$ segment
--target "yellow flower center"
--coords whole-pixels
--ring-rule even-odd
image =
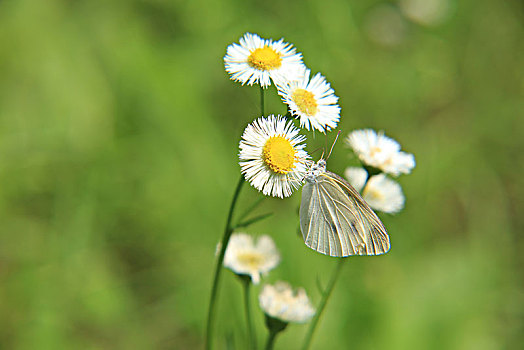
[[[370,150],[370,155],[371,157],[375,157],[377,154],[382,152],[382,149],[381,148],[377,146],[373,146]]]
[[[268,46],[264,46],[263,48],[259,48],[254,50],[250,55],[247,60],[248,64],[252,67],[259,70],[264,71],[272,70],[280,67],[282,62],[281,55],[272,48]]]
[[[312,116],[316,114],[318,109],[318,105],[313,93],[302,88],[298,88],[293,91],[292,98],[295,103],[300,111],[305,114]]]
[[[384,196],[382,192],[375,189],[369,189],[369,187],[367,185],[366,187],[363,191],[363,196],[364,196],[369,200],[378,201],[382,201],[384,198]]]
[[[253,269],[257,270],[264,259],[264,257],[260,254],[252,252],[243,252],[245,253],[240,253],[236,256],[238,260],[242,265],[247,266],[251,269]]]
[[[282,136],[271,136],[266,142],[263,148],[263,154],[262,156],[265,163],[273,172],[281,174],[286,174],[294,168],[295,154],[296,152],[289,140],[288,140]]]

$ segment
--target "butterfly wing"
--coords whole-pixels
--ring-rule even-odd
[[[303,188],[300,212],[300,224],[305,244],[309,247],[324,254],[337,257],[355,255],[375,255],[382,254],[388,251],[390,247],[389,237],[383,225],[378,217],[351,185],[337,175],[330,172],[325,171],[316,178],[316,182],[306,183]]]
[[[336,235],[336,230],[330,226],[329,211],[323,201],[318,183],[307,183],[303,186],[302,193],[302,197],[300,209],[300,224],[305,244],[309,247],[321,253],[333,256],[342,256],[343,253],[340,241]]]

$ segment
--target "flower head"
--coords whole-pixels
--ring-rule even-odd
[[[362,191],[362,196],[371,208],[387,213],[397,213],[403,208],[405,200],[401,187],[398,183],[391,179],[390,179],[383,173],[370,177],[366,184],[367,174],[366,169],[355,167],[348,167],[344,174],[349,183],[358,191]],[[365,183],[363,191],[362,190]]]
[[[303,70],[304,66],[301,54],[296,52],[292,45],[284,42],[281,38],[278,42],[270,39],[263,39],[255,34],[247,33],[239,40],[239,44],[234,43],[228,46],[226,55],[224,59],[226,71],[231,75],[231,79],[245,84],[252,85],[257,82],[264,88],[271,86],[271,79],[274,83],[296,79]]]
[[[402,173],[407,174],[411,172],[415,165],[415,160],[412,154],[400,151],[400,145],[394,140],[386,136],[381,132],[377,133],[371,129],[365,129],[363,130],[356,130],[350,133],[346,139],[346,143],[353,149],[363,163],[381,170],[394,176],[398,176]]]
[[[259,296],[259,302],[262,309],[268,316],[279,319],[286,322],[306,323],[315,314],[315,310],[309,300],[304,289],[300,288],[295,291],[292,288],[287,282],[280,281],[272,285],[265,285],[262,290]]]
[[[267,235],[260,236],[256,241],[250,235],[243,233],[237,233],[232,235],[226,250],[224,258],[224,266],[230,269],[240,275],[250,275],[253,283],[257,285],[260,281],[260,275],[268,272],[272,269],[277,266],[280,260],[280,256],[272,239]]]
[[[281,96],[283,101],[288,105],[293,115],[300,117],[300,125],[308,130],[312,127],[322,132],[328,131],[336,127],[340,117],[340,108],[337,103],[338,99],[330,85],[319,72],[310,80],[310,69],[305,69],[298,80],[290,81],[277,85],[278,92]]]
[[[305,162],[309,156],[304,150],[305,136],[299,134],[299,130],[293,126],[292,122],[288,121],[283,117],[270,115],[266,118],[262,117],[247,126],[242,136],[239,155],[241,170],[247,180],[253,186],[264,194],[283,198],[291,195],[294,189],[298,187],[307,169]]]
[[[368,174],[366,170],[362,168],[358,167],[347,167],[345,171],[344,172],[344,176],[353,187],[359,192],[361,192],[368,178]]]

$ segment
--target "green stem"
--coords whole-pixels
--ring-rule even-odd
[[[265,323],[267,328],[269,332],[265,348],[266,350],[273,349],[274,344],[276,336],[279,332],[283,331],[287,327],[288,323],[279,319],[275,318],[272,317],[266,314],[265,315]]]
[[[270,331],[268,335],[267,341],[266,343],[265,350],[272,350],[273,348],[276,336],[279,332],[277,331]]]
[[[222,240],[215,270],[212,289],[210,299],[206,328],[205,349],[210,350],[212,347],[213,322],[215,311],[215,304],[221,272],[225,253],[229,240],[233,231],[232,225],[231,224],[234,211],[239,194],[243,184],[245,181],[242,174],[238,183],[231,203],[227,220]]]
[[[273,215],[273,213],[267,213],[258,216],[249,220],[244,221],[239,223],[234,226],[234,229],[244,228],[249,226],[257,222],[265,219]]]
[[[261,113],[263,117],[265,113],[265,105],[264,100],[265,90],[261,85],[260,87],[260,95]]]
[[[243,220],[255,209],[261,204],[266,197],[265,196],[261,196],[250,206],[239,216],[239,220]]]
[[[320,303],[314,316],[311,322],[303,344],[302,350],[306,350],[309,348],[311,341],[313,335],[319,320],[335,285],[341,270],[345,258],[340,258],[332,274],[331,278],[327,287],[323,292]]]
[[[250,290],[251,280],[249,276],[246,276],[246,278],[242,278],[244,289],[244,304],[246,321],[247,325],[247,329],[248,337],[250,345],[250,349],[256,350],[256,336],[253,325],[251,317],[250,298]]]

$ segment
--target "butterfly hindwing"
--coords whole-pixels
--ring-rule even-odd
[[[389,250],[389,238],[384,227],[376,215],[352,186],[336,174],[325,171],[316,177],[316,182],[306,183],[303,188],[300,212],[300,223],[305,245],[321,253],[337,257],[355,255],[373,255],[385,253]]]
[[[345,193],[348,199],[353,205],[354,210],[351,211],[359,225],[357,225],[358,231],[359,234],[365,244],[365,248],[364,252],[356,254],[371,255],[377,255],[386,253],[390,248],[390,244],[389,237],[383,224],[376,214],[369,206],[357,191],[346,181],[336,174],[326,171],[326,176],[337,183]]]

